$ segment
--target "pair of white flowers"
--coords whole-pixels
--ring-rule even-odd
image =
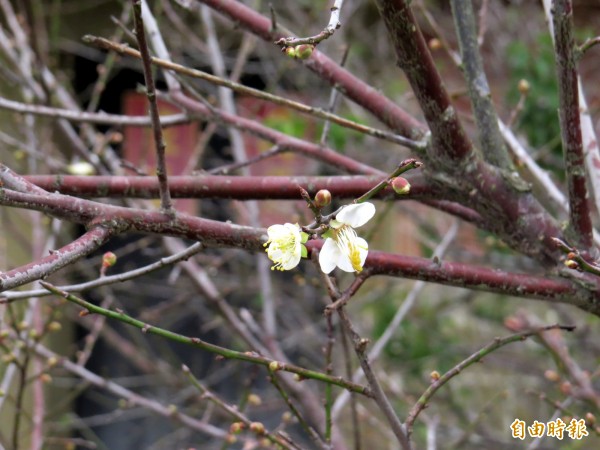
[[[372,203],[364,202],[364,203],[348,205],[342,208],[334,220],[330,222],[330,229],[324,234],[326,240],[319,254],[319,262],[322,271],[328,274],[337,267],[347,272],[360,272],[365,262],[368,252],[368,244],[364,239],[357,236],[355,229],[367,223],[375,214],[375,207]],[[301,258],[307,256],[307,251],[304,245],[307,241],[309,236],[300,229],[299,225],[287,223],[283,225],[279,224],[270,226],[267,231],[269,239],[265,245],[268,257],[275,263],[272,269],[277,270],[290,270],[298,265]]]

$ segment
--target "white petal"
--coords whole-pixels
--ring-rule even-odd
[[[337,265],[340,269],[346,272],[352,273],[356,272],[355,271],[350,261],[347,257],[343,256],[339,258]]]
[[[360,259],[360,267],[363,268],[368,252],[368,245],[367,241],[359,237],[355,237],[354,243],[358,251]],[[342,255],[339,260],[337,265],[343,271],[351,273],[356,272],[350,260],[346,255]]]
[[[276,239],[289,233],[285,226],[280,224],[274,224],[276,225],[271,225],[267,230],[269,238],[269,239],[276,240]]]
[[[288,254],[289,258],[283,265],[282,263],[282,268],[285,270],[290,270],[297,266],[299,263],[301,259],[301,254],[298,252],[294,252],[294,254],[293,255],[289,255]]]
[[[338,264],[338,262],[342,256],[340,251],[336,243],[332,238],[327,238],[319,254],[319,262],[321,269],[324,273],[328,274],[333,271]]]
[[[360,264],[362,268],[363,267],[365,262],[368,255],[368,242],[362,238],[358,237],[357,240],[357,245],[359,249],[360,260]]]
[[[336,220],[345,224],[349,225],[354,228],[358,228],[368,222],[375,214],[375,207],[372,203],[366,202],[365,203],[355,204],[344,206],[340,212],[336,215]]]

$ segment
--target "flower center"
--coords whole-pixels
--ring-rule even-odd
[[[356,272],[361,272],[362,270],[361,260],[358,242],[357,241],[358,237],[354,229],[351,226],[345,225],[335,230],[334,234],[336,243],[341,251],[348,259]]]
[[[275,263],[271,270],[276,270],[283,271],[287,269],[283,268],[294,258],[296,246],[296,237],[292,234],[280,236],[273,239],[269,239],[263,246],[267,247],[266,251],[270,259]]]

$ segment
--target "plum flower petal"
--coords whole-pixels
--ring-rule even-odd
[[[336,220],[353,228],[357,228],[360,227],[369,221],[375,215],[375,207],[372,203],[364,202],[365,203],[353,204],[344,206],[336,216]]]
[[[275,263],[271,270],[278,270],[283,271],[292,269],[298,265],[302,256],[304,246],[307,236],[301,232],[300,227],[296,224],[287,223],[283,225],[279,224],[270,226],[267,230],[269,240],[264,244],[269,259]]]
[[[358,237],[354,228],[362,226],[372,218],[375,212],[375,208],[373,204],[369,203],[346,205],[336,216],[335,220],[331,222],[330,236],[326,240],[319,255],[319,261],[321,269],[324,273],[329,273],[336,267],[347,272],[361,272],[368,254],[368,243],[362,238]]]

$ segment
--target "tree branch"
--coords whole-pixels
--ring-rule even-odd
[[[570,0],[554,0],[553,22],[560,107],[559,114],[567,182],[569,196],[570,216],[568,236],[586,251],[592,247],[592,228],[585,174],[584,156],[581,129],[578,88],[578,78],[574,50],[574,41],[572,29],[572,5]]]
[[[462,60],[462,66],[467,82],[470,97],[484,159],[491,164],[506,170],[510,169],[512,165],[498,127],[498,118],[492,100],[490,90],[479,51],[479,47],[472,1],[452,0],[451,4],[455,23],[455,28],[459,42]]]
[[[146,92],[150,107],[150,115],[152,122],[154,141],[157,158],[157,165],[156,174],[158,179],[162,210],[173,216],[174,212],[169,190],[167,168],[165,156],[166,145],[163,138],[160,116],[158,107],[156,90],[152,73],[152,58],[146,41],[146,37],[142,15],[142,4],[141,0],[132,0],[135,29],[135,33],[140,51],[144,76],[146,87]]]

